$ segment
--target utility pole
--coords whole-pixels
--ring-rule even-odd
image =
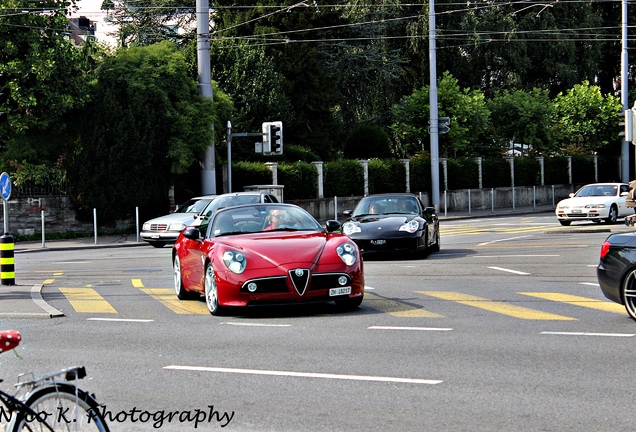
[[[627,41],[628,32],[627,17],[628,11],[627,4],[627,0],[622,0],[622,42],[621,65],[621,100],[623,113],[624,112],[629,109],[628,80],[628,52]],[[630,144],[626,135],[625,138],[622,142],[621,151],[621,180],[626,183],[630,181],[630,171],[629,162]]]
[[[204,97],[213,99],[213,90],[211,80],[210,55],[210,38],[209,15],[209,0],[196,0],[197,36],[198,79],[200,94]],[[201,163],[201,184],[202,194],[216,194],[215,153],[214,137],[212,141],[204,153]],[[213,124],[209,126],[213,129]]]
[[[436,212],[440,211],[439,161],[438,150],[439,137],[438,106],[437,76],[436,65],[436,30],[435,17],[434,0],[430,0],[429,5],[429,63],[430,75],[429,94],[430,116],[429,122],[430,138],[431,170],[431,200]]]

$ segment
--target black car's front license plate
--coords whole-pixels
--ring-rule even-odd
[[[386,244],[386,240],[382,239],[378,239],[380,240],[372,240],[369,242],[373,245],[382,245]]]

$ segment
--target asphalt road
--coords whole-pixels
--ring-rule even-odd
[[[604,300],[596,281],[595,271],[600,245],[610,231],[634,230],[623,225],[576,224],[564,229],[549,215],[444,222],[441,251],[424,259],[365,259],[367,294],[360,310],[340,314],[330,305],[292,309],[267,309],[221,317],[209,316],[202,301],[178,302],[171,293],[172,277],[168,249],[138,248],[22,254],[15,258],[23,280],[45,283],[44,298],[67,315],[63,318],[4,320],[2,327],[20,329],[24,338],[18,357],[11,353],[0,356],[4,389],[22,371],[44,372],[76,364],[85,364],[90,378],[82,384],[106,406],[112,431],[189,430],[271,431],[430,431],[610,431],[634,429],[636,419],[632,404],[636,379],[628,369],[636,340],[636,325],[620,306]],[[79,301],[93,295],[91,303]]]

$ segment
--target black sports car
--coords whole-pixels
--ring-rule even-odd
[[[362,198],[353,211],[347,210],[343,213],[350,218],[342,224],[342,232],[351,238],[358,246],[363,254],[397,252],[415,252],[421,255],[439,251],[440,247],[439,220],[434,207],[424,207],[417,196],[409,193],[373,194]]]
[[[597,268],[597,277],[602,291],[606,298],[620,304],[624,305],[628,314],[632,319],[636,320],[636,233],[618,233],[616,234],[611,234],[601,246],[600,257],[600,262]]]

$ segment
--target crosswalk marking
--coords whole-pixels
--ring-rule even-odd
[[[444,316],[431,312],[427,311],[421,308],[411,306],[395,301],[389,300],[367,292],[365,294],[364,304],[372,308],[396,317],[411,318],[421,317],[422,318],[438,318]]]
[[[540,298],[552,301],[564,303],[603,311],[625,314],[625,310],[623,306],[616,303],[567,294],[555,293],[521,292],[518,294]]]
[[[173,289],[167,288],[141,288],[141,290],[160,302],[170,310],[178,314],[192,314],[209,315],[210,313],[205,303],[196,300],[188,301],[182,301],[177,298]]]
[[[60,292],[62,292],[76,312],[81,313],[118,313],[108,302],[92,288],[59,288]]]
[[[165,288],[145,288],[141,279],[132,279],[131,281],[134,287],[139,289],[153,298],[157,300],[172,311],[178,314],[195,314],[208,315],[209,311],[204,303],[197,301],[182,301],[177,298],[173,289]]]
[[[528,320],[575,320],[575,318],[549,313],[510,304],[498,301],[494,301],[479,297],[455,292],[416,291],[417,293],[442,299],[456,302],[462,304],[498,313],[517,318]]]

